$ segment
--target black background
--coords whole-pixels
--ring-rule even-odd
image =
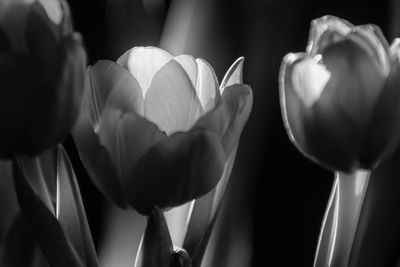
[[[395,12],[389,1],[375,1],[337,0],[333,1],[263,0],[240,1],[236,0],[198,0],[197,4],[204,14],[205,36],[195,49],[188,47],[186,52],[205,59],[213,65],[219,79],[238,56],[245,56],[244,81],[253,88],[254,102],[252,114],[243,132],[226,200],[226,210],[222,219],[223,228],[220,236],[219,257],[214,266],[225,266],[231,252],[224,248],[231,237],[243,228],[250,239],[252,266],[312,266],[319,230],[333,180],[333,173],[318,166],[302,156],[290,142],[283,126],[279,103],[277,81],[281,59],[288,52],[304,51],[307,42],[310,20],[326,14],[336,15],[357,24],[373,23],[379,25],[390,42],[396,32]],[[69,0],[75,27],[83,36],[91,64],[100,59],[115,60],[130,47],[145,45],[158,45],[171,1],[162,1],[162,7],[150,13],[139,0]],[[65,142],[77,173],[95,243],[101,239],[100,227],[103,217],[102,206],[106,201],[92,184],[79,161],[71,136]]]

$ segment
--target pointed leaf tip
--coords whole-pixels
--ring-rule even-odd
[[[244,57],[239,57],[231,66],[226,73],[221,84],[220,89],[221,95],[224,90],[225,87],[235,84],[239,83],[243,83],[243,71]]]

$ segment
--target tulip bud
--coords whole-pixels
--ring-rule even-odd
[[[280,97],[284,123],[290,138],[300,151],[310,158],[330,169],[351,173],[357,169],[372,169],[384,158],[391,154],[398,145],[400,134],[400,72],[398,40],[390,48],[377,25],[354,26],[348,22],[332,16],[326,16],[312,21],[307,52],[303,53],[289,54],[283,59],[280,75]]]
[[[251,88],[242,84],[235,84],[219,89],[217,79],[211,66],[203,60],[184,55],[174,57],[164,50],[151,47],[135,47],[128,51],[118,59],[117,63],[109,61],[100,61],[88,69],[85,93],[81,114],[73,131],[73,135],[83,163],[93,181],[106,196],[123,208],[132,207],[144,214],[149,214],[156,206],[162,208],[177,206],[206,194],[217,184],[222,175],[225,163],[239,137],[251,110],[252,100]]]
[[[19,154],[36,155],[59,142],[67,135],[74,123],[79,111],[84,82],[84,70],[86,63],[86,56],[80,35],[72,31],[70,15],[67,3],[62,0],[17,0],[13,1],[1,1],[0,6],[0,112],[2,116],[2,131],[0,135],[0,158],[9,158]]]

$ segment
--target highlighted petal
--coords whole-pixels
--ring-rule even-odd
[[[189,55],[181,55],[174,57],[174,60],[178,62],[186,72],[190,79],[192,83],[193,87],[196,87],[198,74],[198,68],[197,63],[195,58]]]
[[[191,128],[202,113],[202,107],[190,80],[184,69],[174,60],[172,60],[162,68],[155,76],[149,89],[145,97],[145,117],[157,125],[161,130],[166,132],[167,135],[180,131],[186,131]]]
[[[62,12],[60,0],[38,0],[38,1],[43,7],[49,19],[55,24],[60,24],[62,20],[63,15]]]
[[[196,92],[202,106],[204,112],[208,112],[210,110],[215,106],[216,102],[220,100],[220,96],[218,86],[218,81],[215,73],[213,69],[209,63],[202,59],[196,59],[198,70],[197,80],[196,87]]]
[[[302,100],[307,107],[311,107],[319,98],[332,75],[330,73],[323,64],[319,63],[315,58],[310,58],[310,57],[303,60],[294,66],[292,74],[292,80],[293,86],[295,91]]]
[[[180,205],[193,199],[202,196],[212,189],[218,182],[221,177],[224,168],[225,160],[224,152],[218,137],[210,132],[201,130],[193,130],[186,133],[181,133],[175,134],[153,146],[140,161],[136,164],[126,185],[126,193],[132,206],[143,214],[149,214],[155,205],[162,208]]]
[[[99,115],[103,112],[105,108],[110,108],[108,107],[117,108],[126,111],[132,111],[143,116],[144,112],[144,99],[143,99],[140,86],[137,80],[129,74],[129,72],[119,65],[111,61],[98,61],[93,67],[91,83],[92,83],[93,99],[93,104],[98,106],[96,108]],[[114,97],[110,97],[110,95],[114,95]]]
[[[354,27],[354,25],[347,21],[334,16],[328,16],[330,15],[313,20],[311,23],[311,27],[309,35],[309,39],[307,47],[307,52],[313,56],[317,54],[322,52],[327,45],[334,43],[343,39],[344,36],[351,32]]]
[[[117,63],[127,69],[136,79],[139,83],[141,87],[143,95],[144,96],[146,95],[147,91],[150,87],[153,78],[158,71],[167,63],[173,58],[169,53],[159,48],[153,47],[134,47],[123,54],[117,61]]]
[[[238,83],[243,83],[243,71],[244,57],[240,57],[233,63],[226,73],[221,84],[220,88],[221,94],[222,94],[225,87]]]

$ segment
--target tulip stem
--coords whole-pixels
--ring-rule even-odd
[[[319,238],[316,254],[314,262],[314,267],[346,267],[349,263],[352,247],[357,228],[358,222],[370,176],[370,171],[358,170],[350,174],[338,172],[335,173],[335,179],[324,217]]]

